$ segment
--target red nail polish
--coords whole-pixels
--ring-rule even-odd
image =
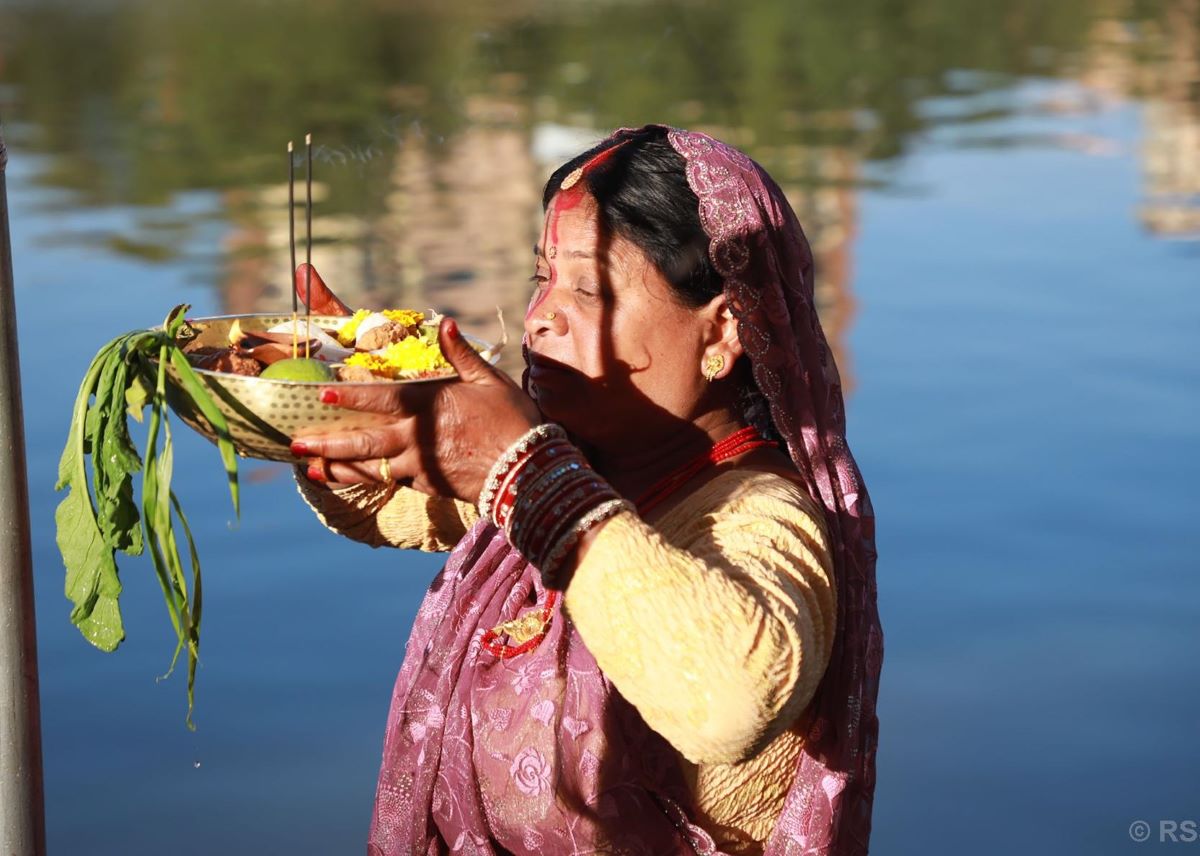
[[[325,482],[326,478],[324,473],[321,468],[313,465],[310,465],[307,470],[307,478],[312,481]]]
[[[456,321],[450,318],[447,322],[447,334],[452,338],[458,338],[460,334]]]
[[[323,403],[332,405],[338,403],[339,397],[338,393],[334,390],[329,388],[321,390],[320,395],[320,401]]]
[[[293,454],[297,456],[307,456],[309,452],[307,444],[299,440],[295,440],[290,444],[290,449]]]

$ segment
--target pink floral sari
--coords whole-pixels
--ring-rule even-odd
[[[394,690],[369,840],[370,856],[426,854],[716,854],[712,838],[689,820],[690,798],[673,748],[649,728],[602,674],[576,631],[558,606],[549,633],[536,650],[504,661],[480,649],[483,632],[545,601],[539,575],[492,526],[480,522],[456,546],[420,608]],[[669,129],[669,141],[686,161],[688,182],[699,199],[701,220],[710,239],[710,253],[738,319],[739,334],[775,423],[811,494],[824,506],[838,585],[838,627],[830,663],[812,703],[812,724],[779,820],[766,844],[767,855],[849,856],[868,852],[878,727],[875,708],[882,657],[882,636],[876,607],[874,517],[864,484],[846,442],[842,387],[814,307],[811,252],[791,207],[770,177],[744,154],[701,134]]]

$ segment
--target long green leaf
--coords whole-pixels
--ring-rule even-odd
[[[90,405],[86,421],[88,446],[93,458],[92,475],[93,497],[97,506],[101,506],[110,473],[107,458],[101,457],[101,465],[96,466],[96,457],[103,455],[102,444],[108,416],[107,407],[111,398],[114,381],[124,362],[121,355],[124,345],[123,341],[105,360],[99,376],[94,394],[94,402]],[[99,507],[97,516],[102,532],[104,531],[103,508]]]
[[[217,434],[217,443],[227,476],[232,500],[236,515],[240,516],[237,458],[230,436],[227,420],[181,350],[172,349],[171,358],[186,391]]]
[[[165,396],[169,360],[185,393],[214,428],[235,511],[240,514],[237,462],[226,419],[180,347],[180,337],[188,338],[185,317],[188,305],[175,306],[159,330],[139,331],[116,338],[101,348],[87,370],[73,407],[70,430],[58,468],[56,489],[69,491],[56,510],[57,539],[66,567],[66,591],[73,604],[71,619],[90,642],[110,652],[125,638],[118,603],[121,588],[114,552],[141,553],[148,544],[151,563],[163,594],[176,642],[167,676],[185,649],[188,655],[187,726],[194,729],[192,719],[202,605],[201,565],[198,550],[182,505],[172,488],[173,446]],[[140,421],[147,405],[150,409],[144,454],[140,454],[129,433],[129,418]],[[189,567],[185,569],[175,528],[177,520],[187,545]],[[133,476],[141,470],[141,503],[135,502]]]
[[[187,725],[191,730],[196,730],[191,718],[194,707],[194,689],[196,669],[199,657],[199,637],[202,609],[202,589],[200,559],[191,530],[179,500],[172,490],[170,495],[173,508],[185,535],[188,547],[192,576],[191,625],[196,647],[189,650],[188,679],[188,702]]]
[[[184,641],[189,653],[189,662],[197,656],[198,643],[189,605],[188,585],[173,529],[171,515],[172,511],[171,502],[173,493],[170,486],[173,472],[173,444],[169,425],[164,417],[164,444],[156,462],[158,470],[158,493],[153,511],[155,527],[178,600],[181,627]]]
[[[103,392],[103,378],[97,393],[97,406],[102,408],[98,445],[93,446],[93,471],[105,475],[96,479],[95,499],[100,527],[109,546],[133,555],[141,554],[143,548],[137,505],[134,500],[132,476],[142,469],[142,461],[128,433],[126,390],[130,370],[137,371],[138,367],[129,363],[136,358],[136,351],[145,337],[133,336],[121,348],[107,393]],[[101,465],[96,466],[97,455]]]
[[[111,359],[118,351],[120,340],[115,340],[101,349],[91,364],[78,393],[73,409],[71,426],[59,466],[56,490],[68,489],[68,493],[55,510],[56,540],[66,568],[65,593],[72,603],[71,620],[91,643],[106,651],[115,650],[125,636],[118,604],[121,586],[112,552],[100,529],[89,492],[85,459],[89,450],[86,441],[90,399]]]
[[[184,631],[178,595],[163,555],[161,537],[156,525],[154,509],[158,506],[159,487],[157,462],[158,452],[158,438],[164,414],[165,382],[166,363],[165,359],[166,345],[160,347],[160,356],[156,386],[152,400],[143,467],[142,508],[142,522],[154,569],[164,595],[170,619],[178,641],[177,650],[184,643]]]
[[[155,507],[153,511],[154,526],[178,602],[182,634],[166,676],[173,670],[182,646],[188,657],[188,680],[187,684],[188,706],[186,722],[189,729],[195,729],[191,717],[194,705],[194,683],[199,654],[199,635],[189,602],[188,584],[172,523],[172,507],[179,504],[170,487],[173,470],[173,443],[168,422],[164,414],[163,423],[164,443],[156,461],[158,490]],[[194,558],[194,545],[189,543]],[[199,569],[193,566],[193,575]]]
[[[144,518],[148,523],[148,538],[154,541],[153,553],[160,562],[158,569],[160,582],[174,607],[173,617],[177,634],[177,644],[167,671],[161,678],[166,678],[173,672],[180,653],[186,650],[188,658],[188,707],[186,722],[188,728],[193,730],[194,686],[199,653],[199,628],[193,617],[193,608],[189,603],[188,584],[172,523],[172,509],[180,506],[171,488],[173,469],[173,444],[165,402],[165,382],[166,364],[173,347],[165,342],[160,349],[159,374],[154,396],[154,411],[151,418],[162,431],[163,439],[161,449],[156,447],[153,462],[148,459],[145,467],[154,469],[153,494],[144,504]],[[199,560],[190,531],[182,517],[191,557],[193,580],[199,576]]]
[[[106,359],[113,349],[119,346],[119,339],[105,345],[93,359],[80,386],[72,411],[72,417],[67,442],[60,459],[55,489],[60,490],[68,486],[78,474],[78,468],[83,466],[84,448],[84,434],[89,401],[95,388]]]

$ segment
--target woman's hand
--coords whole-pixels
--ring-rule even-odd
[[[387,414],[393,417],[387,427],[296,437],[292,445],[293,454],[309,459],[310,480],[346,483],[382,482],[385,475],[423,492],[476,502],[491,465],[523,434],[542,420],[535,404],[510,378],[487,363],[461,335],[453,318],[441,322],[438,333],[441,350],[460,377],[453,381],[417,384],[370,384],[325,387],[320,394],[325,403],[357,410]]]

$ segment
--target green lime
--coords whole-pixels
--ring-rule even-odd
[[[261,373],[260,378],[307,382],[322,382],[334,380],[334,373],[327,363],[315,359],[295,358],[289,358],[272,363]]]

